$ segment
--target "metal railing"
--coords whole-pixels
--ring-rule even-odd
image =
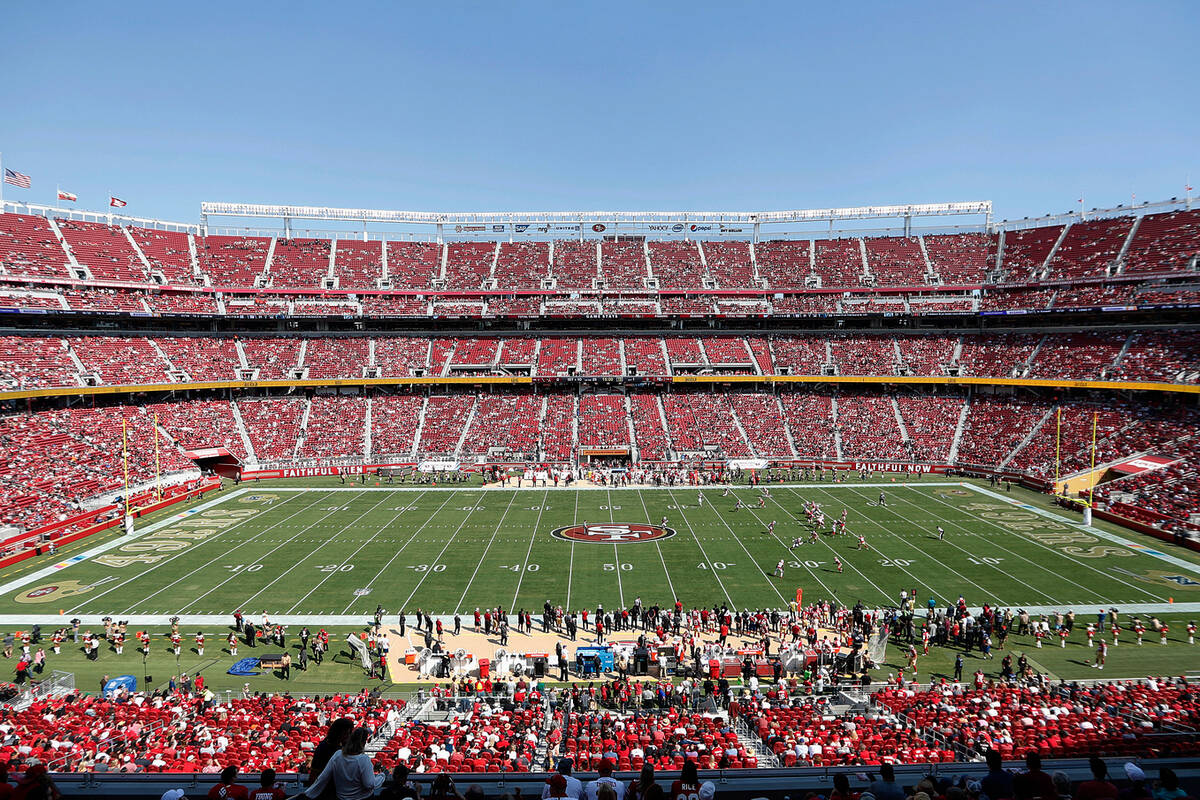
[[[21,689],[15,696],[4,704],[17,711],[23,710],[38,701],[48,698],[66,695],[74,692],[76,685],[74,673],[57,670],[53,670],[49,677],[35,683],[31,683]]]
[[[755,753],[759,768],[776,768],[784,766],[773,751],[766,747],[761,738],[749,725],[742,716],[733,721],[734,731],[745,748]]]

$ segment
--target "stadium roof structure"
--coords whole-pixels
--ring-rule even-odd
[[[201,216],[258,217],[341,221],[425,224],[459,224],[505,222],[540,223],[595,221],[642,224],[654,222],[701,222],[759,224],[895,217],[913,217],[992,214],[992,201],[891,205],[780,211],[593,211],[481,212],[423,212],[215,202],[201,203]]]
[[[501,233],[514,229],[523,233],[544,225],[548,234],[556,226],[571,226],[572,230],[617,233],[624,224],[628,229],[662,225],[674,231],[709,230],[702,226],[725,226],[725,232],[744,233],[750,227],[756,235],[762,225],[788,224],[888,218],[903,219],[906,231],[916,217],[983,216],[990,225],[992,214],[992,201],[981,201],[870,206],[776,211],[601,211],[467,212],[429,212],[217,202],[201,202],[201,225],[207,227],[209,217],[282,219],[287,230],[291,220],[302,219],[341,222],[438,226],[439,231],[450,225],[458,232],[471,231]]]

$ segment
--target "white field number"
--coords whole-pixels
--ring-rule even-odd
[[[419,573],[428,572],[440,573],[446,571],[446,565],[442,564],[428,565],[430,564],[416,564],[414,565],[408,565],[408,568]]]
[[[789,561],[788,564],[791,568],[798,569],[803,567],[806,568],[813,569],[821,567],[825,562],[810,560],[806,560],[804,561]]]
[[[247,565],[241,564],[235,565],[225,565],[224,568],[232,572],[255,572],[259,571],[263,568],[263,564],[251,564]]]
[[[513,565],[500,565],[500,568],[506,570],[519,573],[523,571],[532,572],[536,572],[540,570],[540,565],[535,563],[530,563],[526,565],[515,564]]]
[[[353,564],[324,564],[315,566],[320,571],[325,573],[344,572],[348,572],[353,570],[354,566]]]
[[[969,562],[976,565],[997,565],[1004,559],[997,557],[967,557]]]
[[[724,570],[730,567],[736,566],[736,564],[729,562],[712,562],[711,565],[702,562],[697,565],[697,569],[707,570],[705,569],[720,570]]]
[[[630,563],[622,563],[618,565],[613,563],[603,563],[603,571],[617,571],[619,566],[620,571],[632,571],[634,566]]]
[[[899,567],[904,568],[912,565],[914,561],[906,559],[880,559],[879,564],[884,567]]]

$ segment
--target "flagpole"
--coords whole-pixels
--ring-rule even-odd
[[[4,183],[3,178],[3,164],[2,153],[0,153],[0,213],[2,213],[4,209],[3,192],[3,187]]]

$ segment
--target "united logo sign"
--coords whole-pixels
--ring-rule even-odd
[[[598,523],[585,525],[574,525],[557,528],[551,532],[554,537],[567,541],[607,544],[639,543],[665,539],[675,535],[674,529],[658,525],[635,523]]]

